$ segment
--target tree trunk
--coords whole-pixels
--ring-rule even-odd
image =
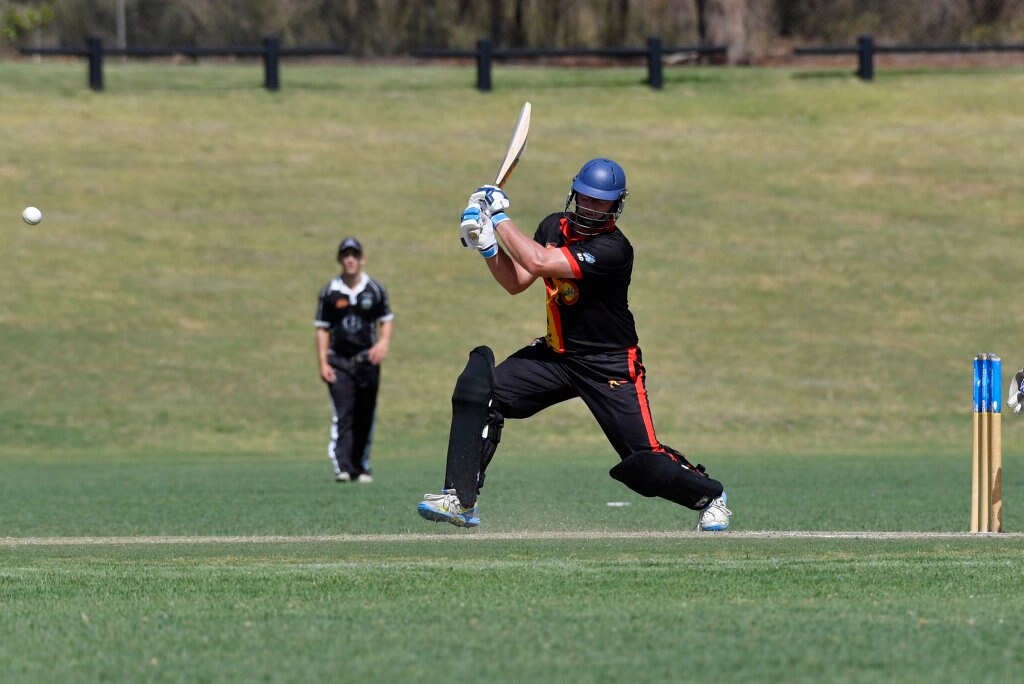
[[[969,4],[971,16],[975,23],[991,23],[1001,18],[1003,12],[1006,4],[1006,0],[971,0]]]
[[[512,47],[520,48],[526,46],[526,38],[524,8],[524,0],[515,0],[515,7],[514,22],[510,34],[510,42]]]
[[[554,46],[558,44],[557,39],[559,35],[561,27],[561,13],[560,0],[545,0],[541,12],[541,34],[543,37],[540,42],[544,46]]]
[[[706,0],[707,41],[713,45],[723,45],[727,47],[727,60],[729,64],[742,64],[749,63],[750,59],[747,28],[748,24],[747,19],[749,11],[748,0]]]
[[[503,30],[504,28],[504,9],[502,0],[489,0],[489,35],[492,42],[495,46],[501,46],[505,43]]]
[[[608,6],[608,11],[604,21],[603,32],[603,44],[608,47],[617,47],[622,45],[626,34],[629,20],[629,0],[612,0]]]
[[[696,20],[698,30],[699,42],[702,45],[708,44],[707,33],[707,27],[706,10],[707,0],[695,0]]]

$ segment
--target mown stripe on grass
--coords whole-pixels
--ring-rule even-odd
[[[545,540],[657,539],[776,538],[835,539],[866,539],[873,540],[896,539],[960,539],[975,538],[1024,539],[1024,533],[915,532],[911,531],[745,531],[713,533],[692,531],[560,531],[478,532],[453,530],[448,533],[416,534],[350,534],[328,535],[200,536],[56,537],[0,537],[0,547],[96,545],[175,545],[220,544],[314,543],[433,541],[458,539],[485,541]]]

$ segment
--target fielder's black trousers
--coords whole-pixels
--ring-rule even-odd
[[[355,360],[332,356],[329,360],[337,378],[329,387],[334,413],[328,450],[330,457],[334,464],[335,474],[347,472],[354,478],[361,474],[370,472],[369,460],[375,411],[380,381],[380,367],[365,360]]]

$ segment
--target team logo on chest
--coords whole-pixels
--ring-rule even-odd
[[[555,292],[560,302],[565,305],[572,305],[578,302],[580,294],[576,281],[572,280],[565,280],[554,278],[553,281]]]

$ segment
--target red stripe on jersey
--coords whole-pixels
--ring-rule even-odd
[[[630,376],[634,383],[639,403],[641,413],[645,426],[649,443],[653,451],[661,451],[662,447],[655,434],[645,387],[642,366],[638,371],[637,358],[637,347],[630,347],[628,351],[628,364]]]
[[[567,247],[561,247],[560,250],[561,251],[571,267],[575,279],[581,279],[583,276],[579,264],[578,264],[574,255]]]
[[[547,331],[546,342],[549,348],[556,352],[561,353],[565,352],[561,320],[557,304],[558,291],[553,281],[545,277],[544,282],[547,294],[546,302],[547,316]]]

